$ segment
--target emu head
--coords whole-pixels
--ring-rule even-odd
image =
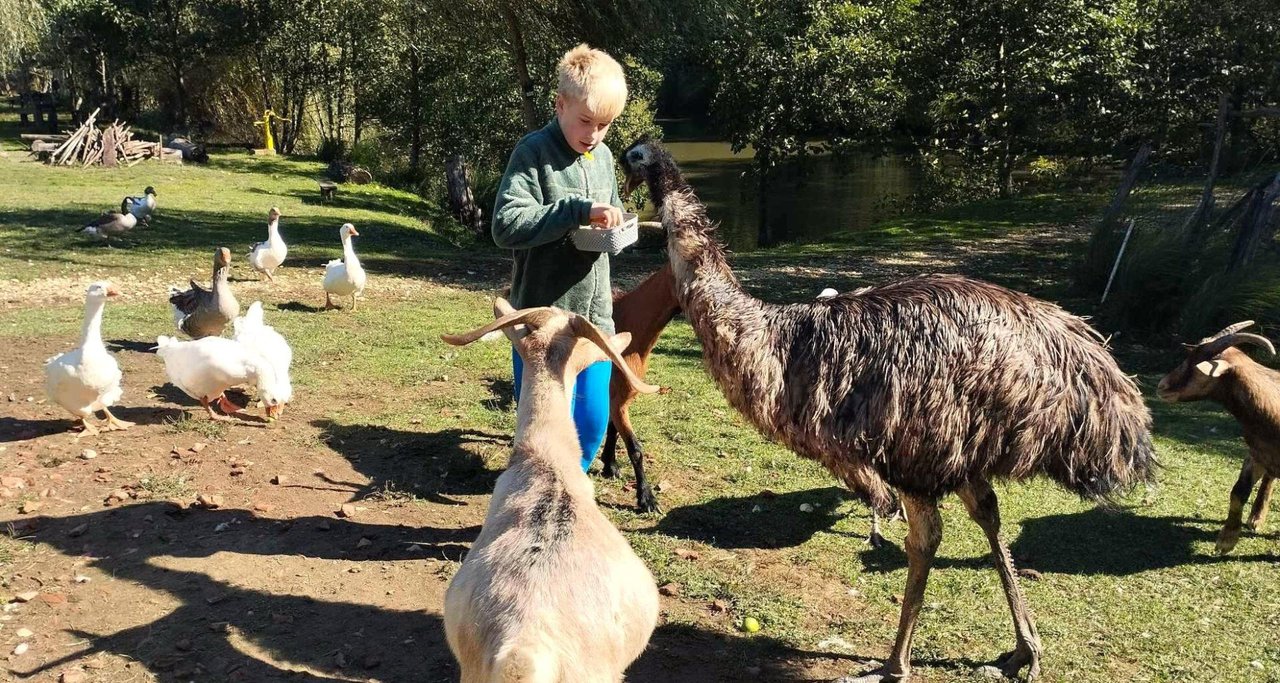
[[[1201,400],[1212,396],[1221,379],[1230,376],[1234,366],[1248,360],[1246,356],[1234,347],[1241,344],[1251,344],[1265,348],[1270,354],[1275,355],[1275,348],[1268,339],[1259,335],[1240,331],[1254,324],[1251,320],[1236,323],[1225,328],[1213,336],[1205,338],[1195,345],[1187,345],[1187,358],[1160,381],[1156,392],[1161,399],[1172,402]]]
[[[655,203],[660,204],[659,198],[663,171],[673,174],[672,179],[679,178],[679,172],[668,150],[657,141],[646,134],[629,146],[621,155],[620,164],[625,175],[623,194],[629,194],[643,183],[648,183],[654,198]]]
[[[530,367],[543,366],[562,378],[566,383],[591,364],[607,359],[614,364],[635,390],[641,393],[655,393],[660,389],[641,380],[620,355],[632,340],[629,332],[607,336],[586,318],[554,307],[542,307],[516,310],[504,299],[500,297],[494,301],[494,321],[487,325],[459,335],[443,335],[442,339],[447,343],[458,346],[469,344],[496,330],[502,330],[512,342],[525,364]]]

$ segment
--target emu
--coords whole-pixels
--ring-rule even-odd
[[[1236,346],[1244,344],[1257,345],[1275,356],[1275,348],[1268,338],[1240,331],[1252,325],[1254,321],[1244,321],[1232,325],[1188,348],[1186,359],[1160,381],[1157,390],[1160,399],[1173,402],[1212,400],[1222,405],[1241,424],[1248,449],[1239,477],[1231,491],[1228,517],[1216,543],[1216,550],[1223,554],[1231,552],[1238,542],[1241,532],[1241,516],[1256,479],[1261,483],[1247,524],[1253,531],[1260,531],[1264,526],[1275,478],[1280,475],[1280,373],[1258,364]]]
[[[621,534],[597,508],[592,483],[580,467],[579,447],[569,408],[571,379],[593,362],[610,359],[640,394],[658,391],[634,375],[619,355],[631,339],[626,332],[608,338],[585,318],[550,307],[515,310],[500,297],[494,303],[495,322],[462,335],[444,335],[445,342],[463,346],[499,329],[509,337],[525,364],[512,455],[507,470],[498,478],[482,530],[446,591],[444,618],[447,643],[461,666],[461,683],[617,683],[630,663],[644,650],[658,619],[659,600],[655,580]]]
[[[810,303],[772,306],[747,294],[732,273],[712,221],[663,146],[643,139],[627,149],[621,159],[628,191],[646,182],[667,232],[677,298],[703,346],[705,366],[731,404],[761,431],[802,456],[819,461],[880,514],[890,514],[896,489],[907,512],[908,575],[897,636],[890,658],[879,668],[851,681],[902,681],[910,676],[910,651],[929,572],[943,532],[938,507],[941,497],[955,492],[987,537],[1012,615],[1016,647],[995,662],[1011,678],[1027,667],[1029,680],[1039,676],[1042,644],[1018,583],[1010,553],[999,537],[1000,519],[993,479],[1023,480],[1042,473],[1085,498],[1101,499],[1150,479],[1154,466],[1149,413],[1134,382],[1120,371],[1096,331],[1055,305],[995,285],[958,276],[932,275],[907,279]]]

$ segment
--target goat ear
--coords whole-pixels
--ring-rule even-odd
[[[1232,366],[1225,361],[1220,359],[1215,359],[1210,361],[1205,361],[1198,363],[1195,367],[1197,371],[1206,376],[1213,378],[1218,378],[1227,372]]]
[[[587,339],[596,345],[608,358],[623,375],[636,391],[640,393],[655,393],[659,392],[659,387],[648,384],[636,376],[624,359],[620,356],[621,351],[614,348],[611,342],[597,327],[581,316],[573,315],[570,319],[570,328],[576,336]],[[622,335],[615,335],[614,339]],[[628,337],[627,343],[631,342]]]
[[[617,353],[622,354],[630,344],[632,339],[632,334],[629,332],[621,332],[611,336],[609,339],[609,344]]]
[[[537,325],[544,323],[549,317],[556,314],[555,309],[547,307],[542,307],[515,311],[501,317],[487,325],[465,333],[456,335],[444,334],[441,339],[450,345],[462,346],[473,342],[496,330],[503,330],[526,323]]]

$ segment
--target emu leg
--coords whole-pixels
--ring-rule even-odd
[[[1252,531],[1259,532],[1264,529],[1270,501],[1272,495],[1275,478],[1262,473],[1259,477],[1261,481],[1247,524]]]
[[[1012,616],[1015,633],[1016,649],[997,658],[996,664],[1008,678],[1016,678],[1023,667],[1030,667],[1026,679],[1031,682],[1040,676],[1040,660],[1043,650],[1033,617],[1018,584],[1011,555],[999,536],[1001,526],[997,495],[986,480],[975,480],[957,492],[967,509],[970,516],[983,530],[991,548],[996,569],[1000,576],[1005,594]]]
[[[1231,491],[1228,517],[1218,537],[1215,550],[1222,555],[1232,552],[1238,541],[1241,533],[1241,520],[1243,508],[1253,488],[1255,470],[1252,456],[1246,456],[1238,479]]]
[[[885,683],[905,681],[910,678],[910,658],[913,638],[931,566],[942,536],[942,521],[938,511],[936,500],[919,498],[903,494],[901,499],[908,511],[909,532],[904,545],[908,560],[908,573],[897,637],[890,659],[882,667],[855,678],[841,678],[835,683]]]
[[[135,423],[119,419],[106,408],[102,408],[107,418],[106,427],[106,431],[126,430],[135,425]]]
[[[611,416],[601,454],[600,459],[602,466],[601,474],[606,478],[614,479],[619,475],[616,457],[617,435],[617,431],[613,417]]]

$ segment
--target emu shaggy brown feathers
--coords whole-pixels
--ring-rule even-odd
[[[805,457],[819,461],[881,513],[889,513],[896,488],[908,513],[909,532],[904,544],[909,566],[898,633],[892,654],[882,667],[844,683],[881,683],[909,679],[912,642],[930,569],[942,536],[938,499],[954,491],[987,537],[1013,618],[1016,648],[995,662],[1005,676],[1038,677],[1043,649],[1032,616],[1021,593],[1011,555],[1000,537],[1000,516],[992,479],[1024,479],[1042,472],[1083,497],[1102,498],[1150,478],[1155,464],[1149,432],[1150,416],[1133,381],[1121,372],[1099,337],[1082,321],[1054,305],[995,285],[957,276],[933,275],[913,278],[809,303],[775,306],[750,297],[733,276],[713,224],[665,148],[642,139],[620,157],[629,187],[645,181],[665,226],[677,298],[703,346],[706,367],[731,404],[761,431]]]

